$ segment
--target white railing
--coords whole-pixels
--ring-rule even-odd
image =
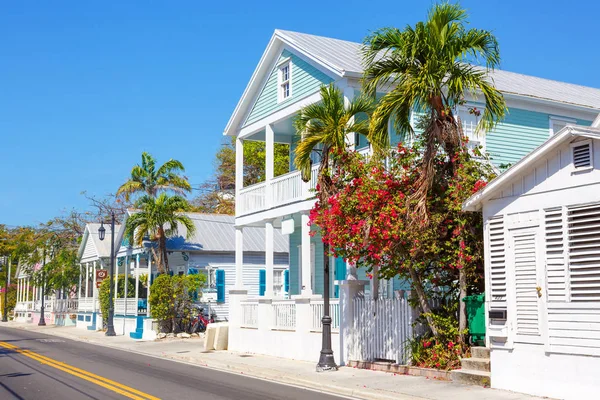
[[[22,312],[27,311],[32,311],[33,309],[33,301],[25,301],[23,302],[18,302],[16,303],[14,311],[18,311]]]
[[[272,303],[273,329],[280,330],[296,330],[296,306],[295,301],[291,301],[277,301]]]
[[[360,361],[391,360],[404,365],[408,360],[408,341],[413,335],[413,311],[409,304],[407,299],[381,299],[377,300],[354,298],[354,307],[353,336],[349,351],[349,359]]]
[[[126,298],[128,299],[120,298],[116,298],[114,305],[114,313],[120,315],[137,315],[138,307],[138,300],[135,298]]]
[[[304,199],[305,195],[303,192],[303,183],[299,171],[295,171],[279,176],[271,181],[272,201],[272,206],[278,206]]]
[[[67,311],[72,312],[72,311],[76,311],[78,308],[78,299],[74,298],[70,298],[72,299],[68,299],[67,304]]]
[[[317,164],[312,167],[311,172],[311,178],[309,184],[309,189],[314,190],[316,189],[316,187],[318,179],[318,173],[320,165],[321,164]],[[309,192],[311,193],[307,194],[307,198],[308,198],[314,197],[314,192]]]
[[[247,328],[258,328],[258,303],[241,303],[242,321],[241,326]]]
[[[94,298],[89,297],[87,298],[80,298],[78,302],[78,311],[86,312],[90,312],[94,311]]]
[[[311,301],[310,305],[311,307],[311,322],[312,320],[311,330],[316,331],[322,331],[322,320],[324,313],[324,309],[325,309],[323,300],[318,300],[316,301]],[[340,321],[340,308],[338,299],[330,299],[329,315],[332,320],[331,327],[332,331],[339,331]]]
[[[262,210],[266,207],[266,183],[261,183],[249,186],[240,190],[239,195],[239,199],[235,199],[240,202],[239,209],[240,214],[246,214]]]

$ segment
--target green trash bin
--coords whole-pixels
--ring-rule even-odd
[[[486,331],[485,322],[485,295],[481,294],[475,295],[467,296],[461,300],[466,303],[466,308],[469,334],[469,338],[471,345],[485,346],[485,335]]]

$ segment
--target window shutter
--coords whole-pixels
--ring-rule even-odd
[[[600,203],[575,207],[570,207],[568,211],[569,261],[569,271],[570,297],[571,301],[600,301]]]
[[[216,278],[217,300],[217,302],[222,303],[226,302],[225,301],[225,272],[224,270],[218,269],[215,274]]]
[[[261,269],[259,271],[259,296],[263,296],[265,295],[266,287],[266,270],[262,269]]]
[[[590,140],[581,144],[572,145],[572,154],[574,167],[577,169],[584,168],[588,168],[592,166],[592,144]]]
[[[566,283],[567,279],[565,267],[564,224],[564,218],[562,206],[545,210],[545,250],[547,277],[547,293],[549,302],[562,302],[566,301],[567,288]]]
[[[491,309],[503,310],[507,310],[507,289],[506,276],[505,245],[504,225],[503,216],[490,219],[489,226],[490,274],[491,304]]]
[[[290,283],[289,274],[289,270],[285,270],[284,273],[284,290],[285,294],[289,294],[290,290]]]
[[[513,251],[515,275],[516,315],[516,326],[518,335],[539,335],[539,311],[537,289],[537,268],[536,237],[535,232],[529,232],[514,237],[514,246]]]

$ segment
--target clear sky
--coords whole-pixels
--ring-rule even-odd
[[[275,28],[293,30],[359,42],[371,30],[386,26],[402,27],[425,18],[430,1],[237,1],[55,1],[4,1],[0,7],[0,222],[11,225],[37,224],[72,208],[85,209],[88,205],[81,191],[100,196],[116,191],[144,150],[152,153],[160,161],[175,157],[183,162],[192,183],[201,183],[211,175],[214,156],[222,139],[223,130]],[[589,0],[566,3],[562,1],[469,0],[461,3],[471,14],[471,26],[492,30],[500,41],[503,69],[600,88],[597,21],[600,10],[598,2]]]

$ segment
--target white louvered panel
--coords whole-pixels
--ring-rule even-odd
[[[491,307],[494,309],[507,309],[506,297],[507,291],[506,275],[505,252],[504,222],[502,217],[498,217],[490,220],[489,225],[489,239],[490,261],[490,279],[491,301]]]
[[[576,168],[583,168],[591,166],[592,155],[591,142],[584,143],[586,144],[577,145],[572,147],[573,157],[573,163]]]
[[[562,206],[545,210],[545,234],[547,286],[548,302],[563,302],[567,300],[565,258],[564,233],[564,218]]]
[[[515,279],[516,305],[516,326],[518,335],[539,335],[539,312],[537,291],[536,240],[534,232],[514,237],[514,257]]]
[[[571,301],[600,301],[600,204],[589,205],[569,208],[568,212],[569,262],[569,273],[570,293]]]

